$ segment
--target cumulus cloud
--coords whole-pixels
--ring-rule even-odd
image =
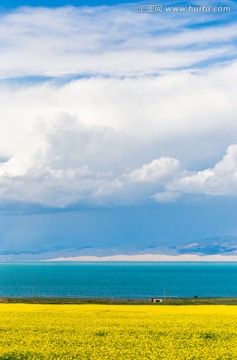
[[[228,147],[226,154],[221,161],[218,162],[213,168],[209,168],[202,171],[194,172],[190,175],[184,176],[170,184],[169,188],[181,191],[184,193],[200,193],[208,195],[217,196],[225,195],[230,196],[237,196],[237,143]]]
[[[221,14],[192,14],[184,13],[140,14],[135,4],[121,6],[83,7],[76,8],[68,7],[51,9],[37,8],[24,8],[12,10],[1,14],[0,33],[1,38],[0,97],[0,156],[0,201],[7,201],[36,203],[44,206],[65,207],[73,204],[100,205],[156,201],[164,203],[178,200],[182,194],[236,195],[235,174],[236,165],[235,145],[229,148],[222,162],[218,162],[229,144],[236,144],[237,121],[236,84],[237,80],[236,45],[237,29],[230,14]]]
[[[217,162],[214,167],[205,169],[200,171],[190,171],[183,168],[178,160],[170,158],[162,158],[155,160],[148,164],[143,165],[142,168],[131,171],[130,178],[134,183],[139,182],[151,182],[163,187],[163,191],[158,192],[153,195],[152,198],[160,203],[164,203],[176,201],[183,194],[201,194],[213,196],[237,196],[237,144],[233,144],[228,147],[226,153],[221,161]]]
[[[84,127],[77,118],[66,113],[58,113],[38,121],[37,132],[35,138],[36,144],[27,150],[14,156],[9,160],[0,164],[0,198],[4,201],[14,201],[36,203],[43,205],[61,207],[79,202],[84,203],[89,203],[94,194],[102,185],[104,188],[111,178],[111,171],[108,170],[113,160],[116,166],[117,154],[114,150],[114,146],[120,142],[120,136],[114,130],[107,127]],[[109,149],[110,155],[106,157]]]
[[[171,158],[167,157],[163,157],[154,160],[148,164],[144,164],[141,168],[133,170],[128,176],[128,179],[132,182],[162,182],[168,179],[173,176],[178,172],[180,168],[180,164],[178,160],[176,159]]]
[[[236,63],[236,45],[237,28],[233,20],[235,6],[233,2],[230,13],[218,14],[179,13],[139,14],[137,4],[127,4],[105,7],[20,8],[1,13],[0,32],[1,39],[0,96],[0,159],[9,158],[32,147],[35,140],[31,132],[35,130],[33,124],[38,116],[59,111],[72,112],[79,116],[87,126],[105,126],[131,135],[131,141],[144,150],[139,153],[135,151],[126,153],[128,168],[138,167],[160,156],[176,157],[185,162],[185,166],[200,166],[202,161],[210,163],[218,158],[229,143],[235,143],[236,120],[235,115],[237,109],[235,91],[237,78]],[[191,143],[193,150],[189,151]]]
[[[87,126],[80,121],[76,116],[65,113],[57,113],[38,120],[35,135],[35,144],[26,151],[17,154],[8,160],[0,164],[0,202],[18,202],[38,204],[42,206],[61,208],[73,205],[90,206],[118,205],[123,204],[132,205],[138,202],[156,201],[162,203],[175,202],[183,194],[197,193],[215,196],[220,195],[224,196],[237,195],[237,145],[231,145],[223,159],[212,168],[205,169],[201,171],[190,171],[185,169],[178,159],[163,156],[133,169],[126,169],[126,161],[122,162],[120,150],[125,141],[120,132],[107,127]],[[129,147],[123,149],[125,154],[130,151]]]
[[[32,147],[35,143],[34,132],[34,124],[37,118],[63,111],[75,114],[85,126],[106,127],[110,129],[106,136],[113,139],[112,132],[119,132],[121,140],[120,152],[128,146],[127,142],[138,149],[122,155],[126,161],[126,165],[132,169],[161,156],[177,158],[184,162],[187,167],[202,167],[204,162],[210,164],[221,156],[229,144],[236,142],[237,123],[236,119],[237,105],[235,93],[237,78],[237,64],[233,63],[226,67],[204,71],[200,74],[174,73],[158,77],[148,77],[116,79],[108,79],[96,78],[75,80],[63,85],[56,85],[49,82],[42,84],[16,86],[3,84],[0,89],[0,119],[0,158],[11,157]]]

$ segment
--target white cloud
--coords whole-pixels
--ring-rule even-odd
[[[14,156],[9,160],[0,164],[0,199],[4,201],[15,201],[35,203],[48,206],[64,207],[64,206],[76,203],[90,203],[95,194],[101,186],[106,187],[111,178],[111,173],[108,169],[112,161],[116,166],[116,160],[117,154],[113,150],[113,146],[120,141],[119,136],[114,130],[106,127],[86,127],[81,124],[75,116],[71,116],[66,113],[57,113],[54,115],[41,119],[38,123],[38,132],[35,138],[36,143],[29,149]],[[108,155],[108,148],[110,152]]]
[[[226,195],[233,196],[237,196],[237,143],[228,147],[226,154],[223,159],[219,162],[212,168],[206,169],[202,171],[194,172],[188,176],[184,176],[170,184],[168,187],[185,193],[199,193],[216,196]]]
[[[189,25],[200,24],[216,19],[216,14],[209,14],[208,18],[199,14],[183,14],[179,13],[167,14],[140,14],[136,4],[128,5],[124,4],[120,6],[82,7],[77,8],[69,7],[52,9],[40,8],[23,8],[1,14],[0,34],[1,40],[1,60],[0,77],[9,77],[43,74],[48,75],[57,75],[79,73],[124,75],[142,73],[151,73],[179,67],[190,67],[208,61],[222,61],[236,56],[236,49],[234,43],[237,33],[236,25],[231,24],[231,14],[225,15],[226,24],[205,27],[201,29],[199,27],[193,28]],[[230,24],[228,24],[228,15],[230,16]]]
[[[201,167],[203,162],[212,162],[218,159],[230,143],[236,143],[237,124],[236,119],[237,105],[235,91],[237,79],[237,64],[233,64],[226,67],[207,71],[197,75],[180,72],[153,78],[141,77],[142,78],[109,79],[95,78],[73,81],[62,86],[58,86],[47,83],[39,85],[18,86],[2,85],[0,92],[0,151],[0,157],[11,157],[32,147],[35,141],[34,124],[37,118],[43,117],[47,114],[63,111],[77,115],[84,125],[99,127],[104,126],[120,133],[121,144],[120,153],[125,148],[134,146],[136,150],[122,154],[127,166],[132,169],[161,156],[177,158],[185,162],[185,166]]]
[[[211,195],[236,195],[235,147],[229,148],[228,153],[222,162],[216,163],[230,144],[236,144],[237,124],[236,120],[237,106],[236,98],[237,64],[234,60],[221,64],[236,55],[235,39],[237,35],[237,28],[228,17],[224,26],[220,21],[206,27],[205,23],[216,19],[215,15],[206,16],[183,14],[139,14],[135,5],[121,6],[44,9],[24,8],[1,14],[0,32],[1,40],[1,58],[0,75],[1,79],[0,98],[0,159],[9,158],[0,165],[0,201],[32,202],[48,206],[62,207],[76,203],[87,204],[132,204],[151,200],[163,203],[177,200],[182,193],[197,193]],[[59,76],[60,80],[37,82],[35,77],[40,75]],[[66,80],[66,74],[72,74],[73,81]],[[25,76],[31,76],[32,83],[27,83]],[[76,80],[76,74],[87,76]],[[205,69],[206,62],[213,66]],[[175,71],[178,66],[184,70]],[[22,75],[21,83],[17,83]]]
[[[178,160],[167,157],[163,157],[154,160],[148,164],[144,164],[141,168],[133,170],[133,171],[129,173],[128,177],[129,181],[134,182],[162,182],[168,179],[173,176],[179,171],[180,165]]]
[[[153,196],[153,200],[154,199],[160,203],[169,203],[174,202],[179,198],[181,194],[177,192],[167,191],[163,191],[165,192],[158,192]]]
[[[191,171],[185,170],[177,159],[169,157],[160,157],[131,170],[126,170],[126,161],[123,161],[123,155],[119,151],[126,142],[126,136],[121,136],[120,132],[104,126],[86,126],[76,117],[63,112],[39,119],[34,139],[36,143],[26,151],[18,153],[9,160],[0,164],[0,201],[22,202],[31,203],[60,208],[76,204],[87,205],[113,205],[142,203],[153,200],[163,203],[176,201],[183,193],[197,193],[210,195],[237,196],[237,145],[230,146],[224,158],[213,167],[199,171]],[[127,145],[123,150],[125,155],[131,151],[128,140]]]

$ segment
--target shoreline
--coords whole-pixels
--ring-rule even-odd
[[[177,297],[173,298],[155,297],[150,297],[153,298],[159,299],[159,302],[153,302],[147,298],[143,299],[127,298],[70,298],[62,297],[64,298],[54,297],[0,297],[0,304],[66,304],[74,305],[87,304],[97,304],[126,305],[150,305],[154,306],[175,305],[237,305],[237,297],[197,297],[187,298]]]

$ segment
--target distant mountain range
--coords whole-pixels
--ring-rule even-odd
[[[237,255],[237,236],[224,236],[222,237],[216,237],[204,239],[193,242],[188,243],[188,242],[177,244],[178,245],[155,247],[151,247],[143,249],[142,252],[144,254],[146,253],[170,255],[181,255],[185,254],[206,256],[204,255]]]
[[[169,246],[151,246],[140,249],[128,248],[123,248],[89,247],[91,246],[80,248],[54,247],[46,249],[47,248],[30,251],[12,251],[14,250],[2,251],[0,254],[0,261],[18,261],[45,260],[60,257],[96,256],[112,256],[121,254],[128,255],[136,255],[154,254],[178,256],[179,255],[197,255],[201,256],[216,255],[230,256],[237,255],[237,236],[224,236],[222,237],[214,237],[188,243]]]
[[[176,249],[178,254],[188,254],[209,255],[214,255],[218,254],[225,255],[236,255],[237,253],[237,238],[235,235],[234,237],[230,236],[225,236],[223,237],[217,237],[205,239],[200,241],[183,246],[177,246]]]

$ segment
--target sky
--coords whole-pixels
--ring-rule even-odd
[[[208,0],[202,8],[195,2],[166,1],[155,3],[116,1],[3,1],[0,8],[0,254],[0,261],[16,261],[64,258],[77,259],[81,256],[156,255],[179,256],[183,254],[229,256],[237,255],[237,222],[236,216],[237,194],[237,45],[236,3],[228,0],[220,3]]]

